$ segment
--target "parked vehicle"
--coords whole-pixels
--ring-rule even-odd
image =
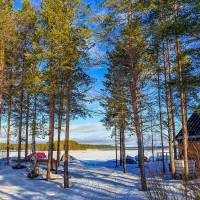
[[[27,160],[29,161],[33,159],[42,160],[47,160],[47,157],[44,152],[36,152],[38,153],[31,154],[27,156]]]
[[[145,155],[144,158],[144,162],[149,162],[149,160]],[[139,157],[137,156],[135,156],[134,159],[138,162],[139,161]]]
[[[133,157],[128,155],[127,155],[126,159],[126,163],[129,164],[137,164],[139,160],[138,161],[138,156]],[[149,162],[149,160],[145,155],[144,158],[144,162]]]
[[[126,163],[129,164],[137,164],[137,161],[133,158],[135,157],[132,157],[128,155],[127,155],[126,159]]]

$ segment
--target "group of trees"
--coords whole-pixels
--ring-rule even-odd
[[[165,140],[168,139],[171,171],[173,177],[175,173],[174,159],[177,157],[177,150],[175,140],[176,130],[181,127],[179,121],[181,121],[184,135],[183,144],[184,173],[187,180],[188,176],[188,143],[187,114],[199,109],[200,66],[198,61],[200,50],[198,45],[200,40],[199,34],[200,32],[199,17],[200,5],[199,1],[181,0],[162,0],[142,1],[138,0],[134,1],[130,0],[105,0],[102,5],[106,11],[98,17],[103,31],[102,33],[104,41],[111,47],[107,54],[108,62],[108,71],[105,77],[105,87],[104,91],[106,95],[102,104],[106,112],[103,122],[109,128],[118,129],[114,132],[115,137],[119,138],[120,152],[122,163],[125,159],[125,133],[130,134],[135,133],[137,137],[139,163],[141,178],[141,190],[147,190],[147,186],[144,165],[144,138],[149,131],[153,129],[154,134],[154,138],[160,138],[160,143],[162,147],[163,173],[165,175],[164,150]]]
[[[6,124],[7,157],[9,160],[10,140],[10,135],[13,134],[18,138],[18,160],[21,159],[22,144],[24,144],[25,152],[25,160],[28,154],[29,142],[31,140],[31,150],[33,154],[36,150],[36,137],[49,137],[48,148],[48,161],[47,180],[51,179],[50,172],[52,168],[53,154],[54,138],[57,137],[57,159],[60,160],[61,140],[62,127],[65,126],[65,140],[64,148],[65,152],[64,173],[64,187],[69,187],[68,163],[69,139],[69,132],[70,120],[78,116],[85,117],[88,113],[86,105],[88,101],[87,92],[90,89],[91,79],[85,72],[85,68],[87,63],[88,51],[90,47],[90,38],[91,32],[85,21],[87,19],[86,14],[88,10],[80,0],[69,1],[67,0],[46,0],[42,1],[41,6],[37,11],[28,0],[24,0],[21,9],[17,10],[13,8],[14,1],[10,0],[0,0],[0,118],[2,123]],[[56,136],[55,130],[59,131]],[[1,130],[1,135],[4,131],[5,130]]]
[[[108,68],[104,83],[104,96],[101,103],[105,110],[104,124],[109,128],[115,127],[113,132],[117,148],[118,136],[120,140],[120,159],[126,173],[125,143],[127,134],[135,134],[137,139],[139,164],[141,176],[141,190],[147,190],[147,186],[144,165],[144,137],[146,132],[155,132],[154,138],[159,137],[162,148],[163,174],[165,174],[164,153],[164,141],[168,137],[170,154],[170,165],[173,176],[175,172],[174,160],[177,156],[177,151],[175,143],[176,122],[181,121],[184,135],[184,159],[185,179],[188,175],[187,144],[188,140],[187,121],[187,113],[199,109],[199,89],[200,85],[199,54],[200,26],[199,21],[200,2],[196,0],[101,0],[100,5],[104,12],[100,12],[94,21],[89,20],[89,7],[84,5],[84,1],[78,0],[43,0],[40,7],[37,11],[31,4],[29,0],[24,0],[21,10],[13,10],[13,0],[0,0],[0,122],[6,123],[7,158],[9,159],[10,141],[10,135],[14,134],[18,139],[18,159],[21,160],[21,152],[24,145],[26,159],[31,140],[31,152],[36,152],[36,137],[49,137],[48,146],[48,162],[47,179],[51,179],[50,172],[52,168],[53,156],[54,138],[57,137],[57,161],[60,157],[62,127],[65,126],[65,137],[64,187],[69,187],[68,156],[69,152],[69,134],[70,120],[79,116],[84,118],[88,113],[86,105],[89,100],[87,94],[92,80],[85,72],[89,57],[88,53],[91,45],[91,31],[88,27],[91,22],[98,22],[99,27],[94,29],[98,34],[93,37],[106,43]],[[4,131],[0,128],[0,134]],[[57,136],[54,134],[57,129]]]

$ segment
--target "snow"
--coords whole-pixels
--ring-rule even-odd
[[[103,150],[95,149],[89,149],[87,150],[70,150],[70,155],[74,157],[79,160],[83,160],[85,161],[89,160],[98,161],[103,161],[114,160],[115,158],[115,150],[111,149],[101,149]],[[133,156],[133,157],[138,155],[138,151],[136,150],[126,150],[126,155]],[[144,155],[149,158],[153,155],[152,154],[150,150],[145,150]],[[6,156],[6,152],[4,151],[5,152],[0,151],[0,158]],[[17,152],[16,151],[12,151],[10,154],[13,158],[14,155],[15,157],[17,156]],[[160,154],[161,150],[162,149],[155,149],[154,151],[155,157],[159,151]],[[56,150],[54,153],[54,157],[56,158]],[[23,151],[21,155],[24,156],[24,152]],[[46,150],[45,154],[47,155],[48,153]],[[168,152],[168,149],[165,149],[166,152]],[[118,152],[118,159],[119,157],[119,150]],[[64,152],[61,153],[61,154],[62,155]],[[31,153],[30,151],[29,153]]]
[[[9,166],[1,166],[0,173],[0,199],[7,200],[11,199],[22,200],[28,199],[37,200],[50,199],[73,200],[71,199],[80,200],[109,200],[113,199],[124,200],[129,200],[133,199],[138,200],[145,200],[145,194],[139,190],[139,177],[131,172],[125,175],[123,174],[121,169],[115,169],[115,162],[111,160],[115,154],[111,151],[88,150],[86,151],[71,151],[70,154],[78,159],[70,162],[70,181],[71,187],[68,189],[63,189],[62,184],[63,180],[60,179],[52,181],[38,180],[31,180],[26,177],[26,169],[20,170],[14,170]],[[11,156],[17,156],[14,151]]]
[[[56,199],[63,200],[110,200],[114,199],[121,200],[147,200],[147,193],[140,191],[140,187],[139,168],[137,164],[127,164],[127,174],[123,174],[121,167],[115,168],[115,150],[84,150],[80,151],[70,151],[70,155],[76,158],[76,159],[70,162],[70,189],[63,189],[63,167],[58,168],[60,172],[58,179],[49,181],[43,180],[37,180],[27,179],[27,169],[15,170],[8,166],[3,165],[2,158],[0,161],[0,200],[24,200],[28,199],[33,200],[45,200],[43,199],[52,200]],[[151,181],[155,178],[166,192],[167,197],[175,195],[177,200],[178,199],[182,200],[185,194],[182,180],[172,180],[167,160],[166,163],[167,175],[163,177],[161,173],[162,163],[163,162],[158,161],[152,162],[145,163],[145,170],[149,189],[152,189]],[[137,150],[129,150],[125,152],[132,157],[137,155]],[[151,157],[151,151],[146,151],[144,156]],[[11,154],[12,158],[17,156],[17,152],[12,152]],[[4,157],[6,155],[1,152],[0,156]],[[54,156],[56,159],[56,152],[54,152]]]
[[[146,200],[145,193],[139,190],[140,186],[139,175],[139,169],[137,165],[127,165],[127,174],[124,175],[121,168],[115,168],[115,152],[112,150],[89,150],[85,151],[70,151],[70,154],[77,159],[70,163],[70,181],[71,187],[68,189],[63,189],[62,185],[64,180],[60,179],[50,181],[40,180],[34,180],[26,178],[26,169],[19,170],[15,170],[8,166],[0,166],[0,199],[7,200],[24,200],[28,199],[33,200],[45,200],[43,199],[52,200],[56,199],[65,200],[110,200],[114,199],[121,200]],[[152,168],[150,163],[146,167],[147,172]],[[133,156],[138,154],[132,152],[128,154]],[[12,152],[12,156],[16,156],[16,152]],[[161,167],[158,164],[157,167]]]

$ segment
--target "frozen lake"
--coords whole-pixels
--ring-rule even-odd
[[[114,149],[90,149],[86,150],[70,150],[70,155],[76,158],[76,159],[84,161],[91,160],[101,161],[114,160],[116,156],[116,153]],[[133,156],[133,157],[138,155],[138,152],[136,148],[132,149],[126,149],[126,155]],[[145,156],[149,158],[150,157],[152,156],[152,152],[149,148],[144,151]],[[160,148],[156,148],[154,151],[155,158],[158,155],[156,154],[161,152],[161,150]],[[17,152],[15,151],[11,151],[10,155],[11,157],[15,157],[17,156]],[[6,151],[1,151],[0,153],[0,157],[6,157]],[[56,151],[54,151],[54,158],[56,158]],[[169,149],[165,148],[165,152],[168,152],[168,150]],[[24,151],[22,151],[22,158],[24,155]],[[46,156],[48,152],[46,150],[45,152]],[[118,159],[119,157],[119,150],[118,152]],[[61,154],[62,155],[64,152],[61,153]]]

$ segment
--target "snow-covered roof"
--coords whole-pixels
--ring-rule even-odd
[[[188,138],[190,141],[193,140],[200,140],[200,114],[199,114],[196,112],[194,112],[190,117],[187,122],[188,132]],[[183,138],[183,130],[182,128],[178,134],[177,133],[176,139],[177,141],[181,141]]]

